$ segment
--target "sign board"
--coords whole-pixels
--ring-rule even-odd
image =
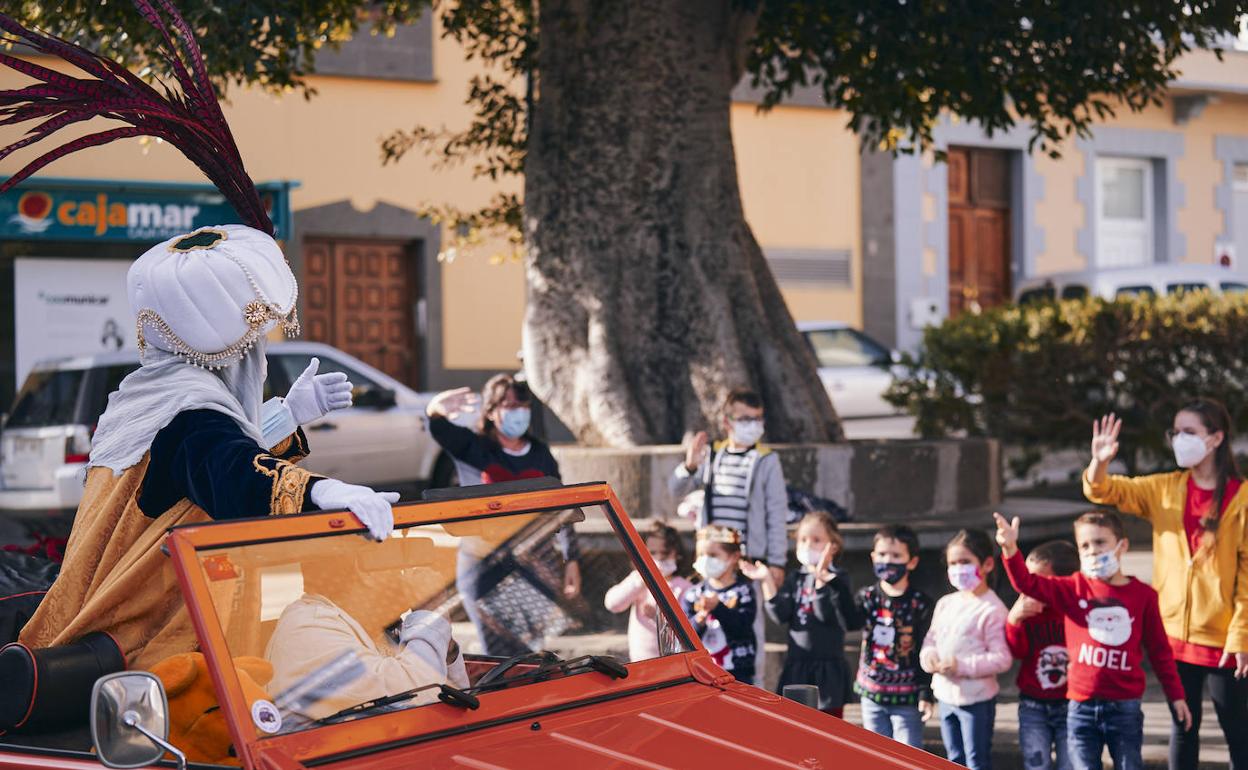
[[[240,222],[240,216],[212,185],[203,185],[38,178],[24,181],[13,190],[0,194],[0,240],[83,241],[122,241],[153,242],[167,239],[199,227]],[[257,186],[276,229],[279,240],[289,237],[290,219],[289,191],[293,183],[268,183]]]
[[[134,319],[130,312],[126,292],[126,273],[132,262],[125,260],[16,258],[14,264],[15,359],[16,385],[19,389],[35,362],[47,358],[96,354],[136,348]]]

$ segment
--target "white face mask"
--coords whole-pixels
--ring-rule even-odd
[[[1081,556],[1081,572],[1090,579],[1099,580],[1107,580],[1118,573],[1120,564],[1116,553],[1111,550],[1101,553]]]
[[[728,566],[726,562],[716,557],[703,555],[697,558],[693,564],[694,570],[703,577],[707,579],[719,579],[726,571]]]
[[[732,420],[730,423],[733,440],[738,444],[744,446],[752,446],[757,443],[764,433],[764,425],[762,420]]]
[[[982,581],[978,566],[971,564],[956,564],[949,566],[947,571],[950,582],[957,590],[971,591],[977,588]]]
[[[812,548],[803,548],[797,550],[797,557],[800,564],[804,567],[810,570],[816,569],[822,557],[822,549]]]
[[[670,576],[676,572],[677,564],[676,560],[672,559],[666,559],[664,560],[656,560],[656,565],[663,576]]]
[[[1173,438],[1172,442],[1176,463],[1180,468],[1190,468],[1200,463],[1210,453],[1205,440],[1193,434],[1179,433]]]

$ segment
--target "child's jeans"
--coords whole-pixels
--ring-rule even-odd
[[[917,705],[882,705],[864,696],[861,700],[861,708],[863,727],[871,731],[917,748],[923,749],[923,728],[921,716]]]
[[[996,699],[963,706],[956,706],[943,702],[939,702],[940,728],[948,759],[973,770],[990,770],[992,766],[991,757],[991,740],[994,731]]]
[[[1101,756],[1104,748],[1109,749],[1115,770],[1140,770],[1142,766],[1143,715],[1140,699],[1119,701],[1103,700],[1071,701],[1068,707],[1067,724],[1069,749],[1074,770],[1102,770]]]
[[[1018,706],[1019,740],[1025,770],[1072,770],[1067,747],[1067,719],[1068,701],[1064,699],[1042,700],[1020,695]]]

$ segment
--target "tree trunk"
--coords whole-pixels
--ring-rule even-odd
[[[525,200],[528,294],[524,347],[526,372],[536,392],[585,444],[615,446],[678,442],[688,430],[718,429],[722,400],[733,387],[752,387],[765,399],[767,434],[772,441],[828,441],[842,438],[837,417],[817,375],[813,354],[799,335],[768,266],[743,216],[730,127],[730,93],[742,75],[744,53],[757,16],[732,0],[543,0],[540,4],[540,45],[527,154]]]

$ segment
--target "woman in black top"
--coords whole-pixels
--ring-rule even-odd
[[[526,384],[507,374],[500,374],[489,379],[479,397],[468,388],[449,390],[436,395],[427,408],[431,435],[455,461],[461,486],[543,477],[560,478],[559,466],[546,444],[533,436],[530,431],[533,398]],[[459,551],[456,583],[467,613],[477,628],[485,653],[492,655],[513,655],[532,647],[537,640],[507,624],[495,622],[483,608],[482,599],[502,580],[514,572],[514,565],[496,558],[482,559],[480,554],[474,554],[470,544]],[[581,586],[578,545],[574,530],[569,526],[558,531],[554,541],[564,561],[562,598],[567,600],[579,597]],[[456,424],[453,419],[479,410],[480,414],[475,431]],[[548,585],[534,585],[540,592],[550,590]],[[550,596],[548,600],[555,601],[560,597]]]

